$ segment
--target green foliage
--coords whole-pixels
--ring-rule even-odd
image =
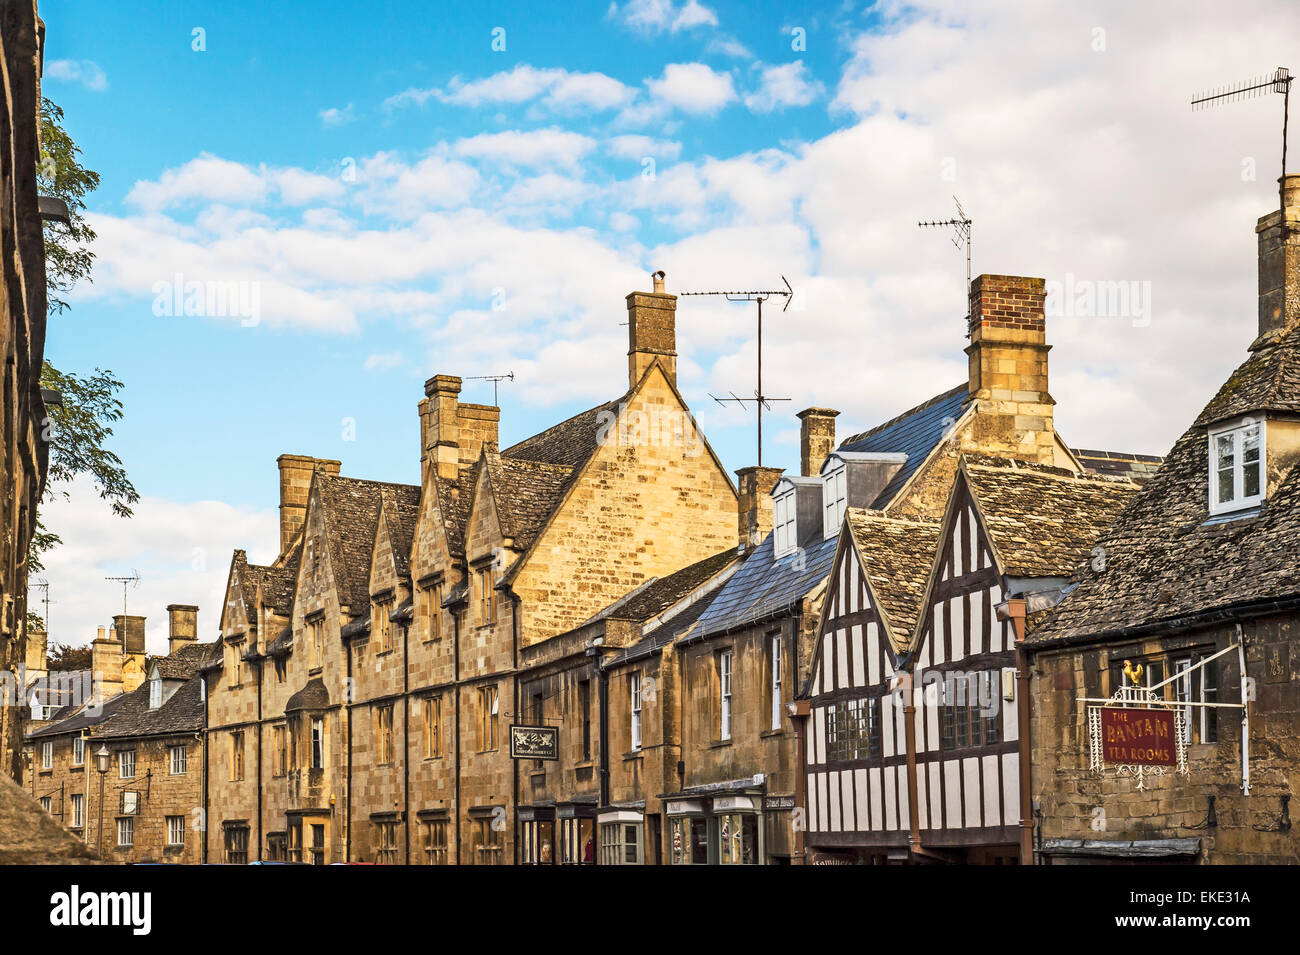
[[[87,245],[97,237],[84,218],[84,196],[98,187],[100,176],[79,162],[80,150],[62,127],[63,110],[47,98],[42,100],[42,158],[38,168],[38,185],[40,194],[62,198],[68,206],[71,226],[47,222],[44,227],[47,277],[47,295],[51,311],[62,313],[69,305],[61,296],[82,280],[89,281],[94,254]]]

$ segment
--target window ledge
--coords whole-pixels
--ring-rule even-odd
[[[760,733],[760,738],[775,738],[787,735],[785,729],[770,729]]]
[[[733,746],[733,739],[726,739],[724,740],[716,740],[710,743],[710,748],[714,749]]]
[[[626,761],[644,759],[644,750],[634,750],[623,754],[623,759]]]

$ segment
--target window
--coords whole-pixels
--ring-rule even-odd
[[[793,551],[797,545],[797,510],[796,493],[793,488],[774,498],[774,557],[781,557]]]
[[[441,583],[437,583],[420,588],[421,600],[426,630],[425,641],[435,641],[441,638],[441,619],[442,587]]]
[[[78,793],[73,793],[70,797],[71,819],[70,826],[74,829],[81,829],[84,825],[84,794]]]
[[[52,797],[46,796],[39,799],[39,803],[47,813],[52,813]]]
[[[273,734],[273,766],[272,770],[273,776],[283,776],[287,774],[288,765],[287,740],[287,727],[283,725],[277,725],[272,728]]]
[[[323,719],[315,718],[311,720],[311,769],[323,769],[324,748],[323,743]]]
[[[826,752],[828,761],[857,760],[880,757],[881,753],[881,741],[879,711],[880,702],[879,698],[840,700],[827,710]]]
[[[309,668],[318,670],[323,664],[324,640],[324,622],[323,615],[319,615],[306,622],[309,653]]]
[[[394,629],[391,615],[393,608],[391,599],[376,603],[376,622],[379,639],[378,643],[380,652],[387,652],[394,649],[393,635]]]
[[[729,649],[718,654],[718,661],[720,716],[720,734],[719,739],[725,741],[731,739],[732,723],[732,672],[733,652]]]
[[[182,815],[166,816],[167,845],[172,846],[183,846],[185,841],[186,817]]]
[[[1133,664],[1143,667],[1139,683],[1149,689],[1161,683],[1170,675],[1176,678],[1154,692],[1166,700],[1185,704],[1218,702],[1218,662],[1213,661],[1193,669],[1201,660],[1215,652],[1214,648],[1204,648],[1171,655],[1167,657],[1132,660]],[[1184,742],[1189,743],[1218,743],[1217,711],[1215,707],[1184,705],[1179,708],[1183,719]],[[1112,657],[1111,668],[1111,689],[1133,685],[1123,674],[1123,662]]]
[[[398,825],[397,821],[383,821],[377,823],[378,831],[375,858],[375,863],[383,865],[398,865],[398,852],[397,833]]]
[[[478,571],[480,598],[480,624],[487,624],[496,623],[496,594],[495,590],[496,578],[496,568],[492,563]]]
[[[245,826],[226,826],[224,834],[225,861],[229,864],[248,864],[249,827]]]
[[[707,819],[702,816],[676,816],[671,818],[669,830],[670,840],[669,854],[670,864],[708,864],[708,828]]]
[[[41,754],[41,766],[43,770],[49,770],[53,768],[53,757],[54,745],[52,740],[47,740],[42,743]]]
[[[136,755],[134,750],[122,750],[118,752],[119,768],[119,779],[130,779],[135,777],[135,757]]]
[[[244,777],[244,732],[240,730],[231,732],[230,738],[231,742],[230,753],[230,780],[235,781],[242,781]]]
[[[241,645],[232,645],[229,650],[230,662],[230,685],[232,689],[242,685],[242,649]]]
[[[448,848],[447,844],[448,822],[444,820],[432,820],[423,823],[423,846],[425,865],[446,865],[448,861]]]
[[[327,852],[325,842],[325,828],[323,824],[312,824],[310,829],[312,842],[310,848],[311,865],[325,865],[327,861]]]
[[[379,764],[391,764],[393,760],[392,738],[393,726],[393,704],[377,707],[376,738],[376,745]]]
[[[1259,504],[1264,498],[1262,455],[1265,435],[1263,422],[1247,419],[1232,426],[1209,432],[1210,483],[1210,512],[1214,514],[1239,510]]]
[[[441,697],[429,697],[424,700],[424,758],[436,758],[441,756]]]
[[[603,865],[638,865],[643,863],[641,833],[642,827],[640,823],[613,822],[600,824],[601,851],[600,862]]]
[[[560,820],[560,863],[567,865],[595,864],[594,820],[590,818],[565,818]]]
[[[136,790],[123,790],[120,795],[120,815],[139,815],[139,792]]]
[[[479,713],[480,717],[479,738],[480,751],[486,752],[497,749],[498,698],[498,691],[496,685],[479,688]]]
[[[287,842],[287,837],[285,833],[272,833],[267,835],[267,853],[269,861],[278,862],[289,861]]]
[[[79,736],[72,739],[72,766],[84,766],[85,762],[85,739]]]
[[[152,710],[158,708],[162,703],[162,683],[161,679],[157,678],[150,680],[149,695],[149,706]]]
[[[846,487],[846,467],[842,464],[825,476],[824,491],[824,537],[830,538],[838,535],[845,514],[847,498]]]
[[[782,726],[782,690],[783,674],[782,641],[780,634],[770,637],[769,665],[770,677],[770,730],[779,731]]]
[[[184,775],[187,771],[187,749],[185,745],[171,746],[169,752],[169,773],[172,775]]]
[[[117,818],[117,845],[120,847],[129,847],[133,845],[134,829],[134,817]]]
[[[1000,718],[999,677],[996,671],[969,674],[963,679],[948,678],[941,686],[942,698],[939,710],[940,736],[940,748],[946,750],[993,744],[1001,741]]]
[[[631,717],[630,728],[630,749],[634,752],[642,749],[642,708],[641,681],[639,672],[633,672],[629,676],[630,710]]]
[[[585,762],[592,759],[592,733],[590,687],[590,680],[581,680],[578,685],[578,703],[580,712],[581,730],[581,760]]]
[[[494,821],[495,817],[485,817],[476,820],[474,833],[475,837],[475,865],[500,865],[503,854],[503,843],[502,830],[498,828]]]
[[[717,816],[719,860],[719,864],[756,864],[758,849],[758,822],[757,815],[753,813],[725,813]]]

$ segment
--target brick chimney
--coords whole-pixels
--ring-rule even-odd
[[[665,272],[658,271],[653,274],[653,293],[633,292],[626,296],[629,333],[629,388],[634,387],[654,360],[658,359],[671,382],[676,383],[675,314],[676,296],[665,293]]]
[[[92,674],[98,701],[101,702],[119,694],[123,691],[123,645],[114,638],[105,636],[104,627],[99,627],[97,637],[92,643]]]
[[[341,464],[338,460],[318,459],[308,456],[292,454],[282,454],[277,460],[280,477],[280,553],[286,552],[305,521],[312,475],[318,469],[331,476],[339,475]]]
[[[780,468],[752,466],[737,470],[738,484],[738,536],[740,548],[747,553],[757,547],[772,530],[774,525],[773,501],[770,494],[784,471]]]
[[[811,407],[798,413],[797,417],[801,420],[800,447],[801,451],[801,476],[814,476],[819,475],[826,458],[835,447],[835,419],[840,412],[832,409]]]
[[[1045,332],[1045,281],[1039,278],[987,274],[976,277],[971,285],[969,320],[970,345],[966,349],[969,359],[969,391],[978,402],[978,415],[966,439],[966,449],[1006,455],[1034,463],[1057,464],[1053,417],[1054,401],[1048,392],[1048,350]]]
[[[194,644],[197,640],[197,619],[198,607],[193,605],[183,605],[173,604],[167,606],[169,625],[169,636],[168,651],[169,655],[177,652],[182,647]]]
[[[145,642],[145,617],[133,615],[115,615],[113,618],[116,635],[122,646],[122,683],[125,692],[130,692],[142,684],[145,678],[144,670],[146,657]]]
[[[420,402],[422,446],[422,463],[436,469],[437,476],[453,480],[458,477],[460,468],[470,466],[477,460],[484,445],[488,443],[495,445],[498,439],[500,411],[496,406],[460,402],[458,397],[462,386],[462,378],[450,375],[436,375],[425,382],[426,398]]]
[[[1258,337],[1251,349],[1262,346],[1300,325],[1300,173],[1280,178],[1282,208],[1259,219],[1256,228],[1258,239]]]

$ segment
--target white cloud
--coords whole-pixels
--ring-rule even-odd
[[[737,98],[731,74],[719,72],[702,63],[674,63],[666,65],[660,77],[646,80],[646,87],[655,103],[695,115],[714,113]]]
[[[528,131],[513,130],[497,133],[485,133],[457,141],[453,148],[457,155],[518,166],[537,167],[552,165],[572,167],[596,146],[596,141],[587,136],[556,128]]]
[[[104,70],[95,62],[88,60],[75,61],[75,60],[60,59],[48,62],[45,66],[43,78],[78,83],[93,91],[100,92],[107,90],[109,84]]]
[[[42,506],[41,518],[47,527],[61,535],[64,542],[46,555],[44,576],[51,583],[50,641],[82,646],[94,638],[97,626],[110,627],[113,615],[122,613],[122,585],[103,578],[140,572],[140,583],[127,591],[127,612],[145,616],[147,651],[152,654],[167,652],[167,605],[173,603],[198,605],[200,640],[215,639],[233,548],[248,548],[250,561],[264,563],[274,559],[278,540],[278,518],[274,509],[244,510],[217,501],[180,502],[144,494],[130,519],[115,517],[86,480],[70,484],[71,499],[57,498]],[[274,475],[268,466],[268,487],[273,487]]]
[[[557,111],[571,111],[586,108],[600,111],[619,107],[629,101],[635,92],[620,81],[600,72],[572,72],[559,68],[540,68],[527,64],[518,64],[512,70],[499,72],[480,79],[467,81],[455,76],[444,88],[417,89],[410,88],[385,100],[384,108],[393,109],[409,105],[422,106],[431,98],[450,104],[475,108],[488,105],[516,105],[536,100]]]
[[[344,108],[333,107],[319,111],[319,115],[324,127],[337,127],[352,122],[355,118],[353,103],[348,103]]]
[[[368,356],[363,365],[364,370],[388,370],[399,367],[404,364],[404,356],[399,352],[390,352],[386,353],[374,353]]]
[[[612,137],[603,141],[606,151],[610,154],[622,159],[640,160],[646,157],[660,158],[672,160],[677,158],[681,151],[681,142],[658,139],[649,136],[634,134],[627,134]]]
[[[700,27],[718,25],[718,19],[714,11],[695,0],[690,0],[678,6],[670,0],[630,0],[620,8],[617,4],[611,4],[608,13],[609,17],[620,20],[632,29],[649,34],[668,32],[675,33]]]
[[[178,168],[168,170],[156,181],[137,181],[126,196],[128,202],[148,210],[156,210],[192,200],[253,203],[265,198],[268,184],[262,175],[242,164],[205,153]]]
[[[803,60],[797,60],[789,63],[762,67],[759,88],[744,97],[745,105],[753,112],[765,113],[793,106],[799,107],[808,105],[822,94],[823,88],[821,83],[810,77]]]

